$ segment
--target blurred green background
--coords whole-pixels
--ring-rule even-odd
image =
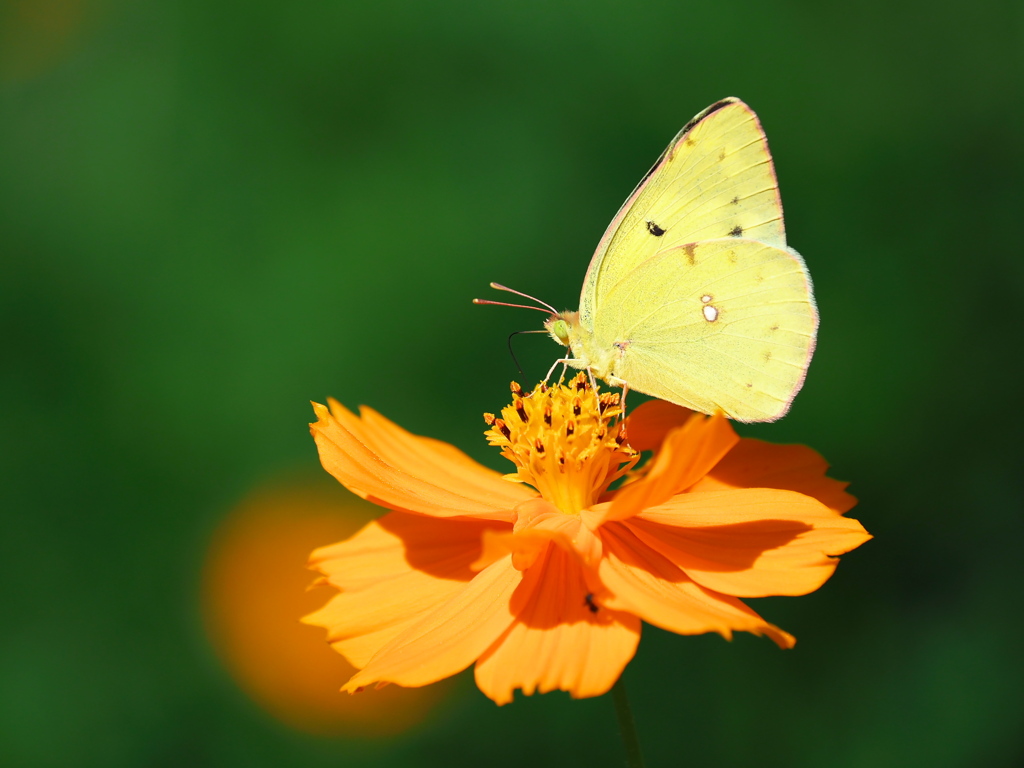
[[[682,123],[716,99],[735,94],[756,108],[770,140],[783,192],[789,241],[807,257],[823,320],[808,383],[785,421],[740,430],[776,442],[805,442],[823,453],[861,501],[853,513],[877,538],[844,558],[833,580],[813,596],[752,601],[757,610],[801,640],[789,653],[760,638],[678,637],[648,627],[626,676],[650,765],[1012,766],[1024,763],[1024,662],[1021,657],[1022,511],[1021,422],[1024,255],[1016,232],[1024,215],[1024,9],[1020,2],[931,3],[589,2],[498,3],[8,0],[0,6],[0,445],[3,480],[0,544],[0,760],[5,766],[294,765],[321,766],[620,765],[621,755],[611,701],[537,695],[497,709],[464,678],[418,727],[391,739],[309,736],[274,719],[242,693],[210,644],[200,616],[201,573],[213,532],[243,497],[283,472],[318,478],[309,399],[372,405],[410,430],[448,440],[497,469],[503,461],[484,445],[481,412],[500,409],[516,372],[504,343],[509,331],[539,326],[540,314],[470,305],[494,279],[572,309],[595,242],[621,202]],[[542,375],[557,349],[542,337],[523,336],[517,347],[529,377]]]

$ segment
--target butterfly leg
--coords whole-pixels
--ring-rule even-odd
[[[550,379],[558,365],[563,365],[563,371],[559,381],[564,379],[566,368],[571,364],[580,362],[578,360],[565,358],[556,360],[542,381],[546,382]]]

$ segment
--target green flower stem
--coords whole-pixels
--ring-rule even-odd
[[[615,706],[623,741],[627,755],[627,761],[629,768],[641,768],[645,766],[633,716],[621,675],[611,691]]]

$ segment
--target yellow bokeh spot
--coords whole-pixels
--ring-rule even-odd
[[[450,687],[444,683],[414,690],[392,686],[353,695],[338,690],[356,670],[327,645],[324,629],[301,624],[299,618],[319,608],[336,591],[329,587],[308,588],[316,576],[305,567],[312,549],[347,538],[381,511],[339,488],[324,488],[312,482],[304,484],[291,484],[255,491],[226,518],[212,537],[204,567],[202,597],[205,628],[215,648],[240,687],[263,708],[282,721],[302,731],[324,735],[386,736],[400,732],[421,721]]]

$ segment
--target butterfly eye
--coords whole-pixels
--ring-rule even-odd
[[[557,341],[567,347],[569,343],[569,328],[568,323],[560,319],[552,323],[550,327],[550,331]]]

